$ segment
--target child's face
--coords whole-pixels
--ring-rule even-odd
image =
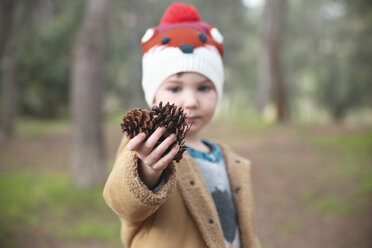
[[[214,84],[209,79],[198,73],[191,72],[182,73],[173,75],[166,79],[159,88],[155,96],[154,105],[158,105],[162,100],[163,104],[167,102],[174,103],[179,107],[182,107],[187,115],[187,122],[193,124],[188,134],[197,134],[212,118],[215,110],[218,98]]]

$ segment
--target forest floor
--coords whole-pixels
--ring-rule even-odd
[[[362,127],[354,128],[332,125],[297,125],[265,126],[245,124],[241,122],[214,121],[205,133],[206,138],[213,136],[213,140],[225,140],[236,152],[252,160],[252,174],[257,220],[257,229],[263,248],[314,247],[330,247],[334,248],[355,247],[365,248],[372,247],[372,180],[372,127]],[[29,248],[33,247],[82,248],[86,247],[117,248],[121,247],[119,237],[119,222],[117,218],[102,200],[102,187],[86,191],[78,189],[71,185],[68,174],[69,153],[71,136],[67,124],[54,123],[36,123],[23,123],[19,128],[19,133],[11,140],[0,145],[0,205],[2,210],[0,216],[0,247],[8,248],[13,247]],[[111,167],[121,135],[117,127],[109,123],[106,128],[107,168]]]

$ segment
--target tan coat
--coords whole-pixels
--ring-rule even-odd
[[[166,182],[158,193],[154,193],[145,186],[139,178],[137,166],[138,159],[135,153],[125,149],[129,139],[123,138],[119,148],[113,169],[106,183],[103,194],[107,203],[120,218],[122,225],[121,238],[126,248],[169,248],[196,248],[200,247],[219,248],[225,247],[223,234],[217,211],[212,197],[195,162],[186,150],[180,163],[171,163],[166,170]],[[237,211],[241,238],[242,248],[260,248],[256,233],[254,209],[250,175],[251,166],[249,161],[236,155],[227,147],[220,145],[227,165],[233,196]]]

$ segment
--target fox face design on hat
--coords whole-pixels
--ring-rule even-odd
[[[198,12],[194,6],[176,2],[169,6],[162,16],[159,26],[150,28],[145,33],[141,40],[141,46],[144,52],[142,60],[142,85],[145,95],[146,101],[151,107],[157,90],[163,81],[170,76],[180,72],[196,72],[203,75],[212,81],[216,88],[219,99],[222,97],[222,93],[224,80],[223,64],[222,60],[224,51],[223,48],[223,37],[214,25],[210,25],[202,21]]]

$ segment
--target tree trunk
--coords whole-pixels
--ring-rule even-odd
[[[129,77],[132,82],[127,89],[130,93],[128,102],[129,108],[142,107],[146,107],[141,105],[145,102],[141,99],[144,99],[144,95],[142,94],[141,79],[141,57],[142,51],[139,45],[143,32],[139,27],[139,23],[145,19],[149,14],[146,7],[147,3],[143,0],[136,0],[131,3],[132,15],[132,24],[130,30],[131,36],[132,48],[130,52],[131,70]]]
[[[73,137],[72,156],[72,175],[75,184],[80,187],[87,188],[103,184],[105,177],[104,147],[103,143],[102,126],[102,97],[103,63],[106,33],[107,20],[109,15],[110,0],[90,0],[86,2],[86,7],[82,25],[75,44],[71,83],[71,103],[72,121],[73,125],[72,130]]]
[[[1,61],[2,79],[1,100],[0,123],[0,139],[7,139],[13,134],[14,128],[14,123],[16,107],[16,65],[17,43],[17,33],[21,22],[23,9],[21,3],[18,1],[11,0],[2,2],[2,13],[4,14],[2,18],[3,23],[1,39],[1,52],[2,57]]]
[[[283,28],[283,20],[285,15],[287,0],[267,0],[263,11],[260,30],[261,34],[260,62],[259,67],[259,78],[260,82],[259,84],[257,104],[260,111],[262,111],[267,103],[272,99],[275,105],[277,112],[277,118],[280,122],[284,121],[290,116],[287,108],[286,93],[282,77],[282,72],[280,66],[280,60],[279,56],[281,36]]]

